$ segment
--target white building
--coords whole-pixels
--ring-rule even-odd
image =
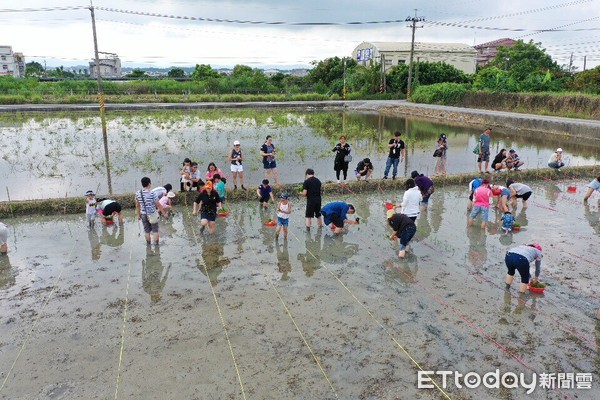
[[[110,58],[99,59],[99,63],[100,71],[100,76],[104,78],[120,78],[122,75],[121,66],[121,62],[117,55]],[[95,59],[89,63],[90,78],[97,78],[97,71]]]
[[[415,42],[413,60],[415,62],[445,62],[468,74],[475,73],[475,68],[476,50],[471,46],[459,43],[425,43]],[[352,57],[360,65],[368,66],[374,63],[381,63],[382,57],[386,71],[393,66],[410,63],[411,42],[363,42],[356,47],[352,53]]]
[[[25,69],[25,59],[22,53],[13,53],[11,46],[0,46],[0,76],[14,76],[15,78],[24,77]]]

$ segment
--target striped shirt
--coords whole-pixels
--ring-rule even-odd
[[[156,193],[143,188],[141,191],[136,192],[135,200],[140,204],[141,214],[145,215],[146,214],[153,214],[156,210],[155,202],[159,200]],[[144,201],[142,201],[142,193],[143,197]]]

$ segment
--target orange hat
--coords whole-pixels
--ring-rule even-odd
[[[207,181],[205,185],[205,189],[207,190],[211,190],[213,189],[213,185],[212,181]]]

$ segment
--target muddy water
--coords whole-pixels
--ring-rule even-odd
[[[271,110],[225,110],[108,113],[108,127],[110,158],[114,193],[135,192],[141,176],[149,176],[157,186],[170,183],[177,187],[182,160],[187,157],[199,162],[201,172],[205,171],[209,162],[214,162],[230,177],[228,155],[234,140],[240,140],[245,157],[244,165],[247,182],[251,186],[258,185],[264,176],[259,149],[267,135],[272,135],[276,146],[279,175],[284,184],[303,180],[303,172],[308,167],[314,168],[322,179],[335,180],[332,149],[341,134],[345,134],[354,149],[354,158],[349,171],[351,180],[357,162],[364,157],[370,157],[375,167],[374,177],[382,177],[388,152],[387,144],[395,131],[400,130],[407,145],[406,161],[400,165],[399,175],[406,176],[416,169],[432,175],[436,161],[432,156],[437,138],[442,132],[448,135],[447,173],[459,173],[477,170],[472,150],[483,127],[475,126],[454,126],[418,120],[356,113]],[[99,117],[87,113],[63,114],[26,113],[0,116],[0,133],[4,139],[0,162],[0,202],[9,198],[14,200],[79,196],[89,190],[107,193],[104,153]],[[540,134],[495,130],[492,135],[492,157],[502,148],[515,148],[528,168],[545,167],[550,154],[558,147],[563,147],[567,165],[594,165],[598,163],[600,151],[597,143],[570,140],[566,137],[554,137]]]
[[[10,221],[10,254],[0,259],[0,377],[7,382],[0,392],[0,399],[115,398],[145,398],[236,399],[245,398],[314,399],[363,399],[444,398],[437,389],[417,390],[417,363],[424,369],[484,373],[496,371],[532,374],[519,360],[539,373],[593,373],[592,390],[561,389],[572,398],[598,398],[600,328],[593,319],[600,302],[598,236],[600,228],[597,194],[588,208],[580,204],[585,181],[534,184],[528,208],[515,211],[523,231],[503,236],[492,222],[485,233],[478,227],[466,229],[466,188],[438,188],[432,197],[428,211],[420,216],[413,254],[405,260],[397,259],[397,246],[388,240],[383,202],[402,195],[375,191],[369,196],[342,195],[339,199],[355,203],[362,222],[342,237],[333,237],[329,229],[306,231],[303,227],[303,201],[294,198],[289,240],[274,241],[274,230],[262,224],[273,212],[260,212],[256,203],[230,204],[231,216],[217,220],[217,235],[199,235],[197,223],[182,206],[172,221],[161,223],[162,245],[146,247],[131,213],[127,211],[125,226],[87,229],[82,215],[50,218],[23,218]],[[511,246],[536,240],[544,247],[542,278],[548,285],[545,295],[519,295],[515,290],[504,292],[504,252]],[[451,398],[525,398],[524,390],[458,389],[450,383],[446,391]],[[562,398],[560,393],[537,388],[531,399]],[[569,185],[577,185],[577,194],[566,193]]]

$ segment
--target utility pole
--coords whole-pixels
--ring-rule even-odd
[[[108,187],[109,194],[113,195],[111,175],[111,168],[109,156],[107,129],[104,96],[100,69],[100,65],[96,31],[94,7],[91,0],[89,9],[91,13],[94,47],[98,87],[98,92],[103,139]]]
[[[380,58],[381,62],[380,69],[380,93],[385,93],[386,91],[386,81],[385,60],[385,55],[381,53]]]
[[[416,27],[417,22],[420,22],[424,20],[424,17],[417,17],[417,9],[415,9],[415,17],[407,17],[405,22],[412,22],[411,26],[412,30],[411,48],[410,52],[409,67],[409,72],[407,88],[407,99],[411,97],[412,87],[413,62],[414,53],[415,33],[417,26]]]
[[[346,64],[347,60],[348,59],[344,58],[343,65],[343,99],[346,100],[347,98],[347,94],[346,77]]]
[[[586,71],[586,60],[587,56],[584,56],[583,65],[583,71]]]

